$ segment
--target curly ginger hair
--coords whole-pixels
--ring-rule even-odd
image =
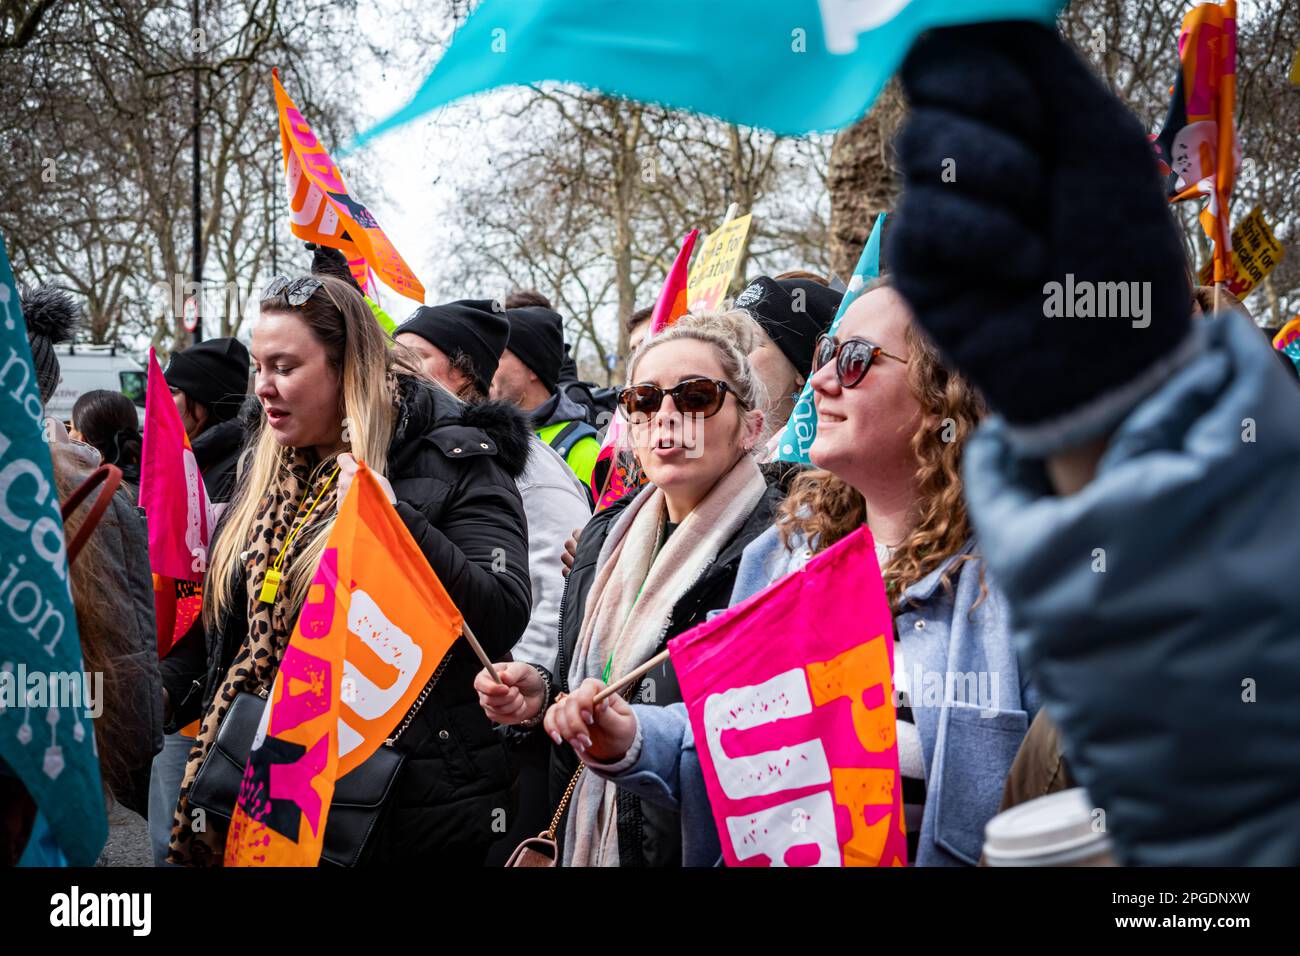
[[[937,350],[916,324],[910,322],[905,333],[909,349],[907,382],[921,409],[921,420],[909,444],[917,462],[915,483],[917,514],[914,526],[881,570],[895,611],[903,593],[963,548],[971,533],[961,478],[961,460],[965,443],[987,412],[984,400],[962,375],[944,365]],[[825,549],[857,529],[867,520],[866,505],[860,493],[829,471],[815,468],[796,477],[776,519],[783,544],[788,547],[794,534],[802,535],[816,552]],[[950,588],[952,575],[969,556],[948,568],[942,584]],[[874,281],[869,289],[889,284],[888,279]]]

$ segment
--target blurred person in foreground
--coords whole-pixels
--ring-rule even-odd
[[[904,187],[889,251],[897,286],[945,355],[982,390],[995,413],[970,441],[965,464],[967,499],[981,549],[1009,600],[1018,641],[1063,743],[1071,773],[1103,811],[1120,862],[1144,865],[1297,865],[1300,859],[1300,634],[1294,568],[1300,565],[1300,535],[1291,499],[1300,456],[1295,387],[1254,328],[1232,313],[1192,322],[1187,266],[1143,127],[1052,29],[1006,22],[936,30],[919,40],[900,72],[912,113],[897,142]],[[1068,281],[1076,288],[1122,282],[1142,308],[1101,318],[1051,317],[1044,303]],[[955,183],[940,179],[945,157],[961,171]]]

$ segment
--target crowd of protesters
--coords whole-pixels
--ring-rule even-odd
[[[561,315],[536,291],[421,307],[386,338],[340,255],[318,248],[311,273],[269,284],[248,347],[216,338],[173,354],[165,373],[212,501],[221,507],[198,619],[161,662],[148,653],[153,634],[144,525],[127,490],[95,537],[100,571],[71,577],[87,662],[115,676],[96,735],[111,797],[147,814],[157,863],[220,865],[225,829],[193,826],[190,791],[237,693],[269,691],[357,458],[364,460],[496,667],[495,677],[458,641],[397,746],[407,759],[363,856],[364,863],[499,864],[565,807],[557,834],[563,866],[714,866],[722,856],[695,743],[670,661],[596,705],[597,692],[658,654],[670,639],[764,589],[865,524],[872,533],[894,623],[898,748],[909,857],[916,865],[977,865],[988,820],[1008,805],[1079,784],[1107,812],[1117,861],[1134,864],[1300,864],[1300,631],[1293,485],[1300,461],[1300,388],[1236,300],[1194,286],[1143,130],[1053,31],[1005,24],[934,31],[915,46],[900,74],[912,110],[897,147],[904,187],[879,278],[858,296],[830,336],[842,295],[812,271],[753,277],[724,310],[688,314],[652,334],[649,308],[624,317],[631,348],[617,402],[630,441],[618,451],[638,479],[619,501],[600,507],[599,425],[576,385]],[[60,488],[102,459],[139,481],[139,432],[130,403],[109,392],[84,395],[54,447]],[[1151,322],[1044,318],[1043,283],[1068,272],[1082,280],[1150,283]],[[774,463],[774,441],[808,382],[819,424],[807,467]],[[909,674],[992,674],[987,700],[927,699]],[[255,596],[264,571],[278,557],[287,599],[269,605]],[[939,176],[948,156],[957,157],[957,181]],[[309,503],[314,517],[289,534]]]

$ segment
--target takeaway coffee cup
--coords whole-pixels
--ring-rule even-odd
[[[1083,788],[1074,788],[1031,800],[1002,812],[989,821],[985,829],[984,857],[988,865],[998,867],[1033,866],[1113,866],[1109,836],[1095,819],[1095,809]]]

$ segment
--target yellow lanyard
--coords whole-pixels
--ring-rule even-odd
[[[330,487],[339,470],[337,465],[307,510],[291,531],[271,567],[267,571],[259,595],[259,601],[269,604],[273,604],[277,595],[282,576],[281,570],[287,552],[298,532],[305,524]]]

